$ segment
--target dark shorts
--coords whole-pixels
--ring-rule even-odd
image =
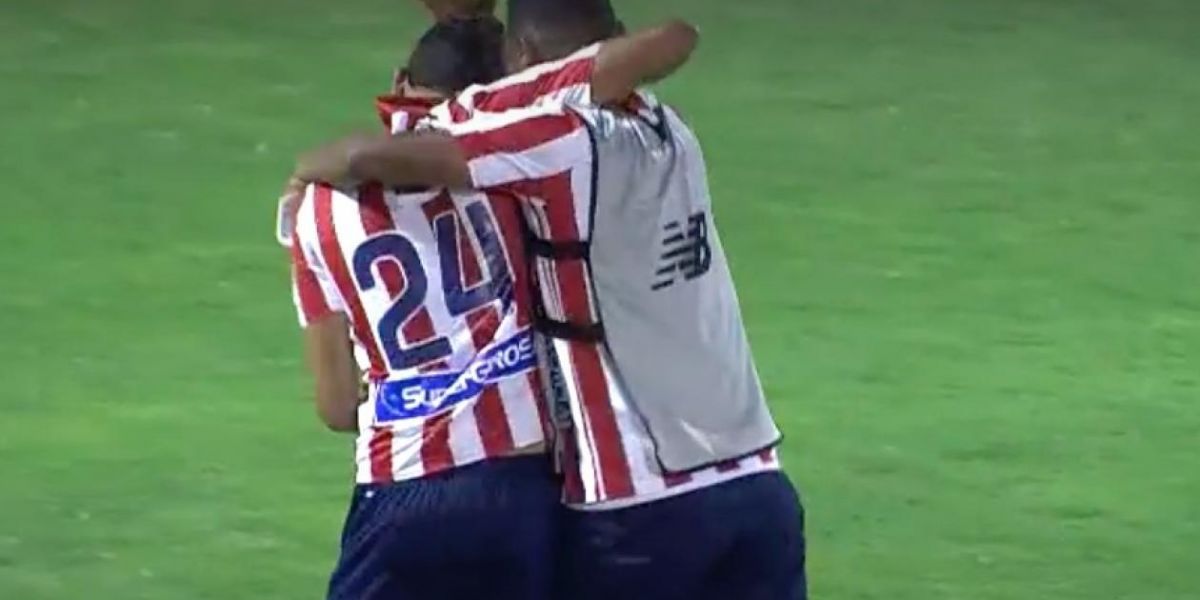
[[[517,457],[479,463],[423,479],[384,485],[364,485],[356,487],[343,533],[341,556],[329,583],[329,600],[475,600],[481,598],[500,600],[549,600],[553,587],[560,489],[546,457]]]
[[[772,472],[754,475],[657,502],[619,510],[596,512],[569,511],[564,523],[565,565],[559,581],[559,598],[566,600],[803,600],[807,597],[803,508],[794,487],[783,473]]]

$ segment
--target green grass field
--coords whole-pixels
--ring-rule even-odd
[[[735,269],[762,374],[787,434],[786,461],[810,505],[813,597],[824,600],[1193,600],[1200,597],[1200,45],[1200,5],[1191,0],[659,0],[621,3],[632,25],[679,12],[701,24],[705,41],[697,61],[660,91],[683,110],[706,142],[723,235]],[[350,485],[348,444],[320,429],[310,409],[287,286],[285,258],[272,241],[273,203],[295,151],[351,127],[373,125],[370,101],[422,25],[419,14],[402,0],[4,0],[0,10],[0,242],[0,599],[288,599],[321,597]]]

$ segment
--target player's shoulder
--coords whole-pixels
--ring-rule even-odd
[[[570,103],[560,99],[541,101],[532,105],[506,109],[502,111],[476,111],[465,119],[458,121],[439,121],[437,127],[454,136],[478,134],[501,130],[510,131],[525,129],[544,128],[550,125],[571,128],[582,125],[579,113]]]
[[[590,97],[590,83],[595,59],[602,45],[598,43],[581,49],[565,58],[538,64],[490,83],[470,86],[446,103],[441,109],[441,115],[456,120],[462,120],[477,112],[501,112],[556,99],[586,99]]]
[[[303,245],[316,245],[320,243],[320,234],[323,229],[332,229],[333,213],[338,210],[340,205],[352,206],[359,204],[361,191],[352,189],[342,189],[326,183],[310,183],[305,189],[295,213],[294,239]]]
[[[302,197],[295,211],[293,241],[303,247],[317,244],[317,212],[318,197],[325,193],[326,186],[322,184],[310,183],[305,189]]]
[[[547,86],[563,83],[562,79],[582,72],[590,75],[590,67],[599,53],[602,44],[598,43],[581,49],[561,59],[539,63],[490,83],[473,85],[460,93],[459,97],[479,97],[523,86],[528,92],[549,91]]]

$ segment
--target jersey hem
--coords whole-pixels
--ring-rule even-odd
[[[648,504],[676,497],[746,477],[771,472],[776,472],[782,470],[779,464],[769,464],[740,470],[701,481],[695,481],[650,493],[624,498],[588,503],[567,503],[566,507],[571,510],[581,512],[600,512],[624,509]]]
[[[398,476],[394,474],[390,478],[381,480],[368,477],[364,480],[361,476],[355,478],[355,485],[383,485],[399,483],[429,478],[455,470],[491,460],[498,460],[546,456],[552,459],[552,453],[549,448],[544,448],[540,451],[532,452],[523,452],[519,448],[507,454],[493,456],[483,453],[467,457],[462,461],[447,467],[408,476]],[[364,468],[369,471],[370,462],[356,464],[356,468],[361,472]]]

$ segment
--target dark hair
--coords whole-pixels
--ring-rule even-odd
[[[590,44],[610,38],[620,33],[621,27],[610,0],[508,0],[508,24],[512,34],[534,45],[542,60],[551,60],[564,57]]]
[[[506,75],[503,58],[504,25],[493,16],[481,16],[464,19],[453,19],[433,25],[419,40],[408,62],[408,78],[412,85],[436,90],[448,96],[475,84],[489,83]]]

